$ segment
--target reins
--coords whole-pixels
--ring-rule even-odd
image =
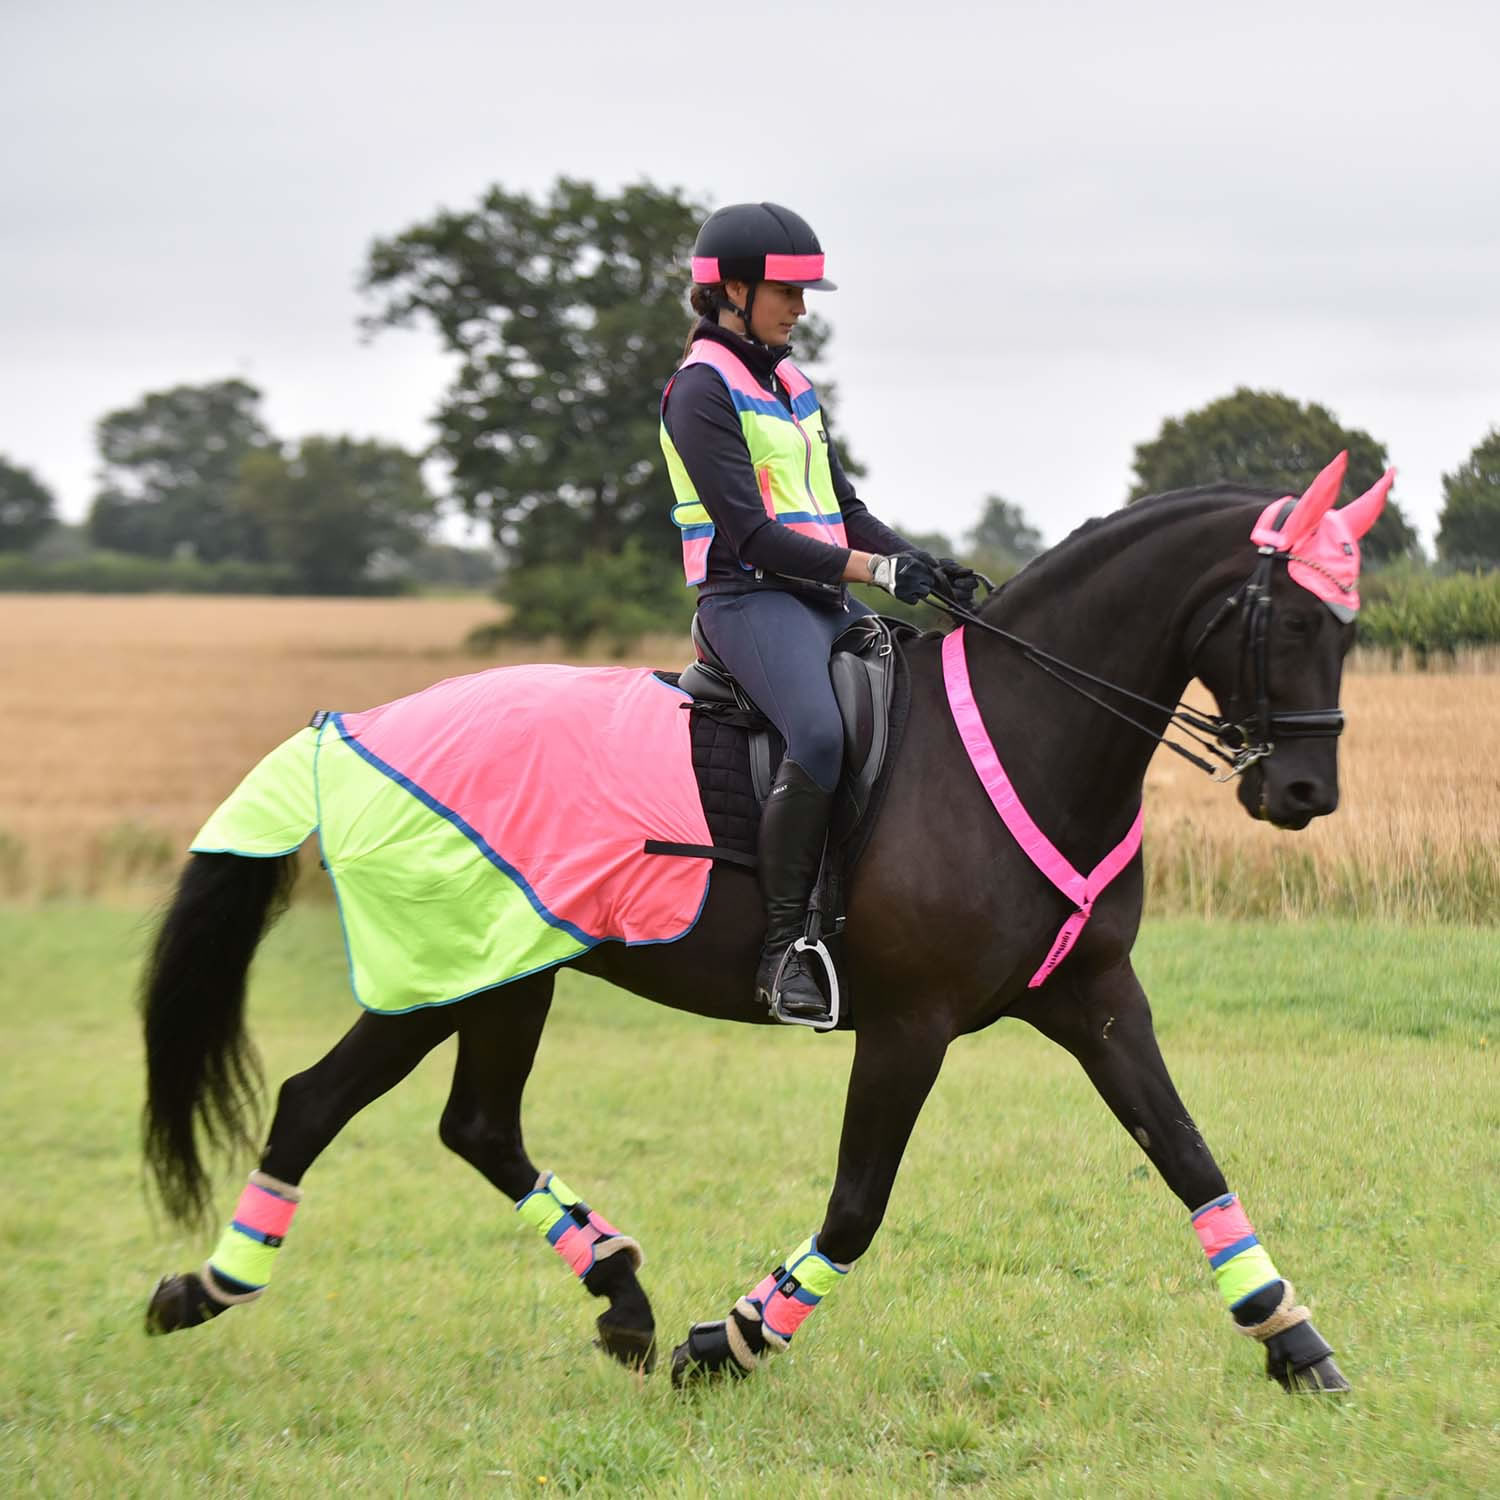
[[[1209,638],[1237,611],[1245,616],[1234,702],[1239,703],[1247,661],[1254,679],[1255,723],[1204,715],[1181,701],[1171,707],[1085,670],[982,618],[978,613],[934,592],[925,602],[956,619],[1017,646],[1025,659],[1072,691],[1173,752],[1220,782],[1234,778],[1274,751],[1273,732],[1287,736],[1338,735],[1344,727],[1340,709],[1276,713],[1270,709],[1267,667],[1271,604],[1271,568],[1278,555],[1264,547],[1251,575],[1227,598],[1199,636],[1189,656],[1190,667]],[[1166,728],[1160,732],[1081,685],[1085,681],[1165,716]],[[1196,746],[1221,763],[1222,769],[1166,735],[1172,728],[1187,735]],[[977,575],[992,596],[999,591],[986,575]]]

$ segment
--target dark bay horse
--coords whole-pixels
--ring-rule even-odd
[[[1343,1390],[1344,1377],[1255,1234],[1177,1093],[1157,1049],[1150,1008],[1129,959],[1142,914],[1143,872],[1138,850],[1098,899],[1072,950],[1040,984],[1031,984],[1074,908],[1007,832],[965,753],[946,691],[942,639],[931,634],[908,644],[911,715],[875,830],[848,887],[846,947],[857,1034],[836,1173],[820,1228],[718,1321],[696,1325],[673,1356],[673,1378],[748,1373],[787,1342],[804,1317],[868,1249],[881,1222],[907,1139],[953,1039],[1017,1016],[1068,1050],[1186,1208],[1235,1324],[1265,1345],[1269,1373],[1289,1389]],[[1183,689],[1196,676],[1215,696],[1228,742],[1241,744],[1238,798],[1251,816],[1296,830],[1337,806],[1337,692],[1350,639],[1358,538],[1374,523],[1390,481],[1333,513],[1343,465],[1336,461],[1296,503],[1220,485],[1156,498],[1085,525],[990,598],[964,633],[973,700],[1024,808],[1077,869],[1090,870],[1125,838],[1138,812],[1147,765]],[[436,1044],[457,1033],[457,1064],[439,1138],[510,1198],[608,1308],[598,1320],[601,1346],[622,1361],[650,1368],[655,1332],[635,1244],[529,1157],[522,1140],[521,1099],[554,991],[550,969],[444,1006],[362,1017],[322,1060],[282,1084],[265,1150],[220,1248],[200,1270],[162,1280],[146,1318],[154,1334],[196,1325],[260,1294],[309,1167],[358,1111],[403,1079]],[[248,1147],[258,1098],[256,1063],[242,1024],[247,969],[258,942],[285,900],[293,859],[194,854],[157,938],[143,988],[149,1080],[145,1153],[166,1208],[179,1222],[203,1218],[210,1185],[201,1147]],[[752,876],[718,868],[700,921],[682,940],[654,947],[601,943],[571,965],[657,1002],[715,1019],[766,1023],[751,991],[764,914]],[[1093,675],[1087,697],[985,626],[998,627]],[[1152,733],[1118,722],[1124,708]]]

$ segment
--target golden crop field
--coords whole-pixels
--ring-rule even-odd
[[[0,595],[0,891],[17,897],[96,893],[136,879],[160,880],[208,813],[260,756],[307,721],[313,709],[370,707],[448,676],[528,656],[477,657],[462,650],[465,633],[494,616],[495,606],[484,598],[396,600],[124,596]],[[1356,671],[1346,679],[1342,807],[1301,834],[1282,834],[1247,819],[1231,793],[1173,757],[1159,756],[1148,781],[1147,848],[1153,909],[1229,915],[1344,913],[1494,921],[1500,889],[1500,765],[1490,751],[1500,738],[1500,673],[1428,674]],[[663,666],[686,660],[686,641],[647,641],[637,659]]]

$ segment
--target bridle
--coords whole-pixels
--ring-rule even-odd
[[[1235,691],[1230,700],[1231,716],[1207,716],[1181,702],[1167,706],[1069,663],[982,618],[979,614],[939,594],[928,595],[927,602],[954,618],[1019,647],[1024,658],[1073,691],[1169,749],[1221,783],[1234,778],[1273,753],[1279,740],[1340,736],[1346,720],[1340,707],[1294,711],[1274,711],[1270,705],[1268,663],[1273,610],[1272,582],[1276,565],[1287,566],[1290,554],[1262,545],[1253,572],[1225,599],[1199,635],[1188,657],[1190,671],[1208,640],[1229,621],[1239,618],[1240,632]],[[1166,716],[1166,729],[1160,732],[1081,685],[1084,681]],[[1201,756],[1165,735],[1175,727],[1204,752]],[[999,591],[987,576],[977,575],[992,595]],[[1242,703],[1252,708],[1238,717],[1232,712]]]
[[[1298,738],[1339,737],[1344,727],[1345,717],[1340,707],[1290,711],[1272,711],[1269,699],[1268,655],[1272,621],[1272,573],[1278,562],[1284,570],[1291,556],[1261,545],[1255,569],[1233,594],[1229,596],[1203,630],[1189,655],[1190,668],[1208,639],[1224,621],[1240,610],[1244,616],[1232,706],[1253,698],[1253,719],[1212,721],[1218,726],[1218,738],[1223,741],[1226,727],[1238,743],[1228,773],[1216,779],[1228,779],[1272,754],[1278,741]],[[1247,667],[1250,679],[1250,693],[1244,692]]]

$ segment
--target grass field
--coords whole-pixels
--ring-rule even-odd
[[[0,910],[6,1085],[0,1104],[5,1313],[0,1329],[0,1492],[54,1495],[569,1494],[890,1496],[960,1491],[1007,1496],[1494,1495],[1500,1466],[1499,1112],[1494,938],[1484,929],[1156,922],[1137,949],[1176,1080],[1277,1260],[1308,1302],[1356,1390],[1337,1402],[1290,1400],[1261,1378],[1259,1350],[1231,1332],[1183,1213],[1065,1055],[1013,1022],[957,1044],[915,1135],[885,1226],[870,1253],[770,1369],[746,1384],[678,1395],[660,1372],[642,1384],[589,1349],[593,1305],[507,1204],[436,1142],[449,1048],[354,1122],[307,1179],[308,1196],[264,1302],[199,1329],[147,1342],[140,1317],[156,1276],[200,1262],[211,1236],[177,1240],[152,1225],[142,1204],[135,1134],[142,1078],[129,996],[146,925],[140,911],[63,904]],[[830,1180],[849,1041],[709,1026],[567,976],[528,1096],[531,1149],[647,1247],[646,1282],[669,1340],[726,1305],[817,1224]],[[270,939],[256,972],[250,1016],[273,1082],[322,1052],[354,1018],[331,913],[298,907]],[[226,1172],[219,1199],[227,1211],[240,1179]]]
[[[507,658],[475,658],[458,649],[465,632],[495,614],[487,599],[347,600],[0,595],[0,722],[14,727],[0,762],[0,897],[36,899],[160,887],[198,825],[257,759],[323,707],[365,707]],[[1493,923],[1500,919],[1500,772],[1488,748],[1500,739],[1500,673],[1473,670],[1451,675],[1360,671],[1347,678],[1344,697],[1350,723],[1341,752],[1344,805],[1300,835],[1281,834],[1248,821],[1229,792],[1171,756],[1159,755],[1148,781],[1147,858],[1150,911],[1215,916],[1350,916]],[[675,665],[689,654],[683,640],[643,642],[639,662]]]

